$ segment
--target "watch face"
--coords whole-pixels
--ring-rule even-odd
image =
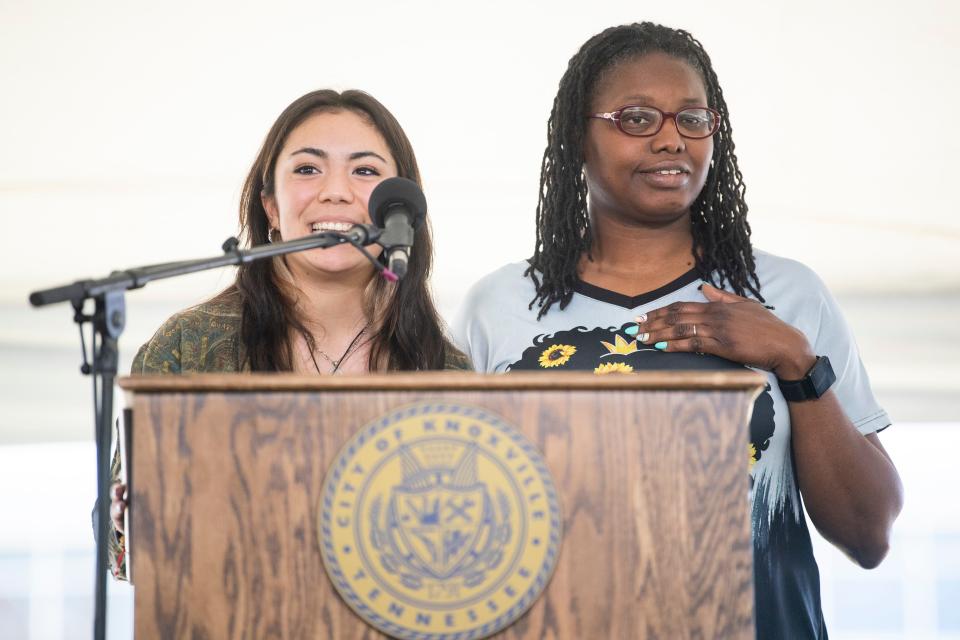
[[[789,401],[801,401],[821,398],[837,379],[827,356],[818,356],[815,364],[803,379],[795,381],[781,381],[779,385],[784,398]]]
[[[836,379],[832,366],[827,356],[820,356],[810,373],[809,378],[812,384],[814,394],[816,398],[821,397],[832,385]]]

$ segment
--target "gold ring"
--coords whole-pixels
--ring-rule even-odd
[[[697,329],[696,324],[693,324],[693,334],[696,338],[697,334]]]

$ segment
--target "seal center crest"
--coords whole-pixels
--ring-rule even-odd
[[[496,503],[492,498],[490,486],[479,479],[477,469],[477,445],[469,444],[462,452],[438,439],[423,441],[423,447],[448,449],[453,458],[452,465],[427,466],[407,444],[399,448],[403,474],[402,483],[392,489],[385,517],[381,518],[381,496],[373,500],[370,512],[373,546],[408,570],[408,578],[421,583],[423,578],[440,580],[463,579],[467,584],[482,581],[485,571],[496,568],[502,560],[503,547],[511,539],[510,500],[502,490],[498,491]]]

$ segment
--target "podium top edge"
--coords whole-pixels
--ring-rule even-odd
[[[117,384],[125,391],[148,393],[230,392],[349,391],[530,391],[617,390],[698,390],[759,392],[766,384],[766,376],[751,370],[727,371],[647,371],[628,374],[597,375],[583,372],[521,372],[505,374],[483,374],[468,372],[405,372],[365,375],[317,376],[283,373],[158,375],[120,377]]]

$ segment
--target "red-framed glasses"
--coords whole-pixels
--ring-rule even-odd
[[[693,107],[681,109],[677,112],[665,112],[651,106],[625,105],[612,112],[591,114],[589,118],[603,119],[613,121],[619,130],[628,135],[641,137],[657,135],[668,117],[673,120],[681,136],[693,139],[701,139],[710,137],[719,129],[721,114],[715,110],[703,107]]]

